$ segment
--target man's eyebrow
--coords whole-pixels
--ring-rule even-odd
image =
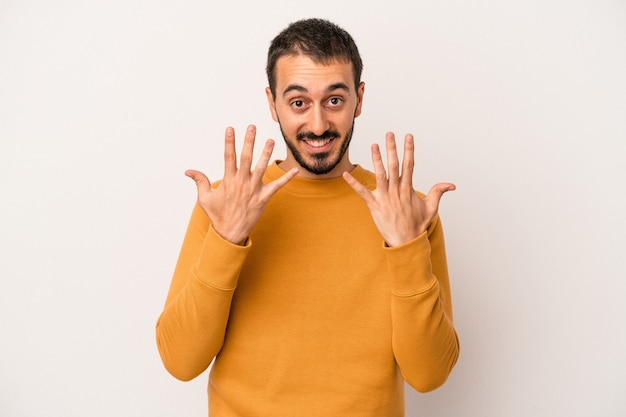
[[[330,85],[326,90],[327,93],[331,92],[335,90],[339,89],[343,90],[348,93],[350,92],[349,86],[342,82],[338,82]],[[306,93],[309,91],[306,88],[300,85],[294,84],[290,84],[292,85],[287,86],[282,95],[285,96],[292,91],[296,91]]]
[[[288,86],[287,86],[285,90],[283,92],[283,97],[287,95],[289,92],[293,91],[304,92],[304,93],[308,92],[308,90],[302,86],[296,84],[292,84]]]
[[[350,88],[345,83],[341,82],[330,85],[327,89],[327,92],[331,92],[338,89],[345,90],[345,92],[350,93]]]

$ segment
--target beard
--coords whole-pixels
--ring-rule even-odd
[[[334,156],[329,152],[322,152],[311,155],[312,161],[307,161],[300,151],[299,152],[295,144],[285,134],[279,121],[280,131],[287,146],[297,163],[303,168],[309,172],[316,175],[322,175],[330,172],[340,163],[348,149],[352,138],[354,127],[354,119],[352,125],[343,138],[339,152]],[[341,140],[341,135],[337,130],[331,129],[326,131],[321,135],[316,135],[311,132],[299,132],[296,136],[295,142],[305,139],[316,140],[326,139]]]

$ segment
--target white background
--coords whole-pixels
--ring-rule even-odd
[[[356,39],[364,59],[365,102],[353,139],[352,159],[370,169],[369,145],[383,140],[385,131],[413,132],[417,139],[416,187],[426,191],[435,181],[455,181],[459,190],[445,195],[441,209],[446,232],[456,323],[461,340],[461,358],[446,385],[430,394],[407,391],[407,416],[517,417],[522,416],[622,416],[626,414],[626,261],[626,168],[626,2],[617,0],[470,1],[285,1],[239,2],[118,0],[98,1],[60,0],[54,1],[0,0],[0,416],[206,416],[206,373],[189,383],[177,381],[162,368],[154,340],[154,324],[161,310],[195,196],[195,185],[182,174],[186,168],[201,168],[213,179],[221,178],[223,130],[229,124],[241,132],[249,122],[257,124],[260,138],[278,138],[277,159],[284,155],[282,140],[265,102],[265,55],[270,40],[290,22],[303,17],[327,17],[345,27]]]

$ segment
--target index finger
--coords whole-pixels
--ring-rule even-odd
[[[253,178],[262,178],[267,168],[275,143],[272,139],[268,139],[266,142],[260,157],[255,168],[253,172]]]

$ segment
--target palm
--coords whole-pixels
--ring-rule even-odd
[[[389,132],[386,137],[386,142],[388,174],[385,170],[378,144],[372,146],[372,157],[376,179],[376,187],[372,192],[357,181],[348,173],[344,173],[344,178],[363,199],[369,207],[373,220],[388,246],[397,246],[412,240],[424,232],[437,215],[439,202],[444,192],[455,190],[455,185],[448,183],[439,183],[433,186],[426,197],[422,198],[416,193],[412,185],[412,180],[414,164],[414,145],[412,135],[406,135],[404,145],[404,155],[401,173],[394,134]]]
[[[267,184],[262,183],[262,177],[266,170],[274,145],[272,140],[267,141],[254,171],[251,171],[252,158],[256,129],[252,124],[246,131],[239,167],[237,168],[234,129],[227,128],[225,138],[225,171],[223,181],[213,189],[208,178],[201,171],[189,170],[184,173],[196,182],[198,193],[198,205],[203,208],[210,220],[215,231],[228,241],[238,244],[245,242],[251,230],[258,221],[269,199],[283,186],[297,174],[297,169],[293,169],[278,179]]]

